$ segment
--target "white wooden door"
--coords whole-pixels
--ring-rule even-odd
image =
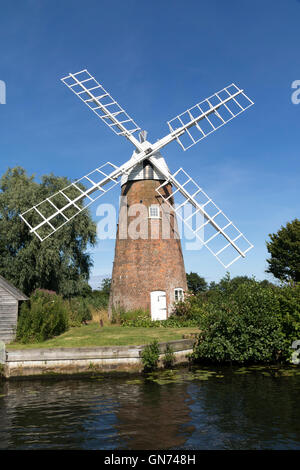
[[[166,292],[164,291],[154,291],[150,293],[151,297],[151,319],[154,320],[166,320],[167,318],[166,297]]]

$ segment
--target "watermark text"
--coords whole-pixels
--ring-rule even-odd
[[[2,80],[0,80],[0,104],[6,104],[6,83]]]
[[[292,353],[292,355],[291,362],[296,365],[299,365],[300,363],[300,340],[294,340],[292,344],[291,348],[296,350]]]
[[[291,100],[293,104],[300,104],[300,80],[294,80],[291,85],[291,88],[296,90],[292,93],[291,97]]]
[[[187,250],[198,250],[202,248],[203,244],[204,234],[201,228],[204,224],[204,217],[199,211],[194,215],[192,206],[185,206],[179,209],[171,207],[166,203],[151,205],[151,209],[147,206],[141,203],[137,203],[128,205],[127,196],[120,196],[119,215],[113,204],[100,204],[96,210],[96,214],[100,219],[97,223],[97,235],[100,240],[111,239],[118,239],[122,240],[129,239],[136,240],[140,239],[147,240],[149,239],[154,240],[160,239],[164,240],[173,239],[184,239]],[[183,224],[186,219],[190,221],[189,225]]]

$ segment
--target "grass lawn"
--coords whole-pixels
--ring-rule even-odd
[[[123,345],[137,345],[149,343],[156,339],[160,342],[182,339],[183,335],[198,332],[197,328],[147,328],[123,327],[115,325],[100,327],[98,323],[92,323],[79,327],[72,328],[61,335],[49,340],[39,343],[24,344],[15,342],[7,345],[6,348],[10,350],[15,349],[41,348],[76,347]]]

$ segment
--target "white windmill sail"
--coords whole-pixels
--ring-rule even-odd
[[[176,215],[201,242],[218,260],[226,269],[241,257],[245,257],[246,253],[254,247],[237,228],[233,223],[192,178],[181,168],[180,168],[156,189],[162,200],[170,206]],[[167,196],[163,189],[170,182],[173,186],[173,193]],[[173,203],[174,196],[181,196],[175,207]],[[203,216],[202,223],[199,224],[199,215]]]
[[[143,168],[142,161],[148,159],[158,173],[164,175],[166,181],[156,190],[166,202],[170,204],[169,199],[164,197],[162,187],[169,182],[176,188],[173,193],[181,196],[184,201],[175,208],[177,215],[226,268],[240,257],[244,257],[253,246],[187,173],[181,169],[171,175],[159,150],[175,140],[186,150],[240,114],[254,104],[238,86],[232,84],[185,111],[168,122],[170,133],[153,144],[146,140],[146,133],[139,141],[133,134],[141,129],[118,103],[86,69],[79,72],[68,75],[61,80],[74,93],[110,128],[118,135],[126,137],[136,148],[134,156],[120,167],[108,162],[24,212],[20,216],[38,238],[43,241],[117,184],[122,180],[133,179],[135,174],[134,168]],[[188,204],[195,209],[189,216],[182,215],[180,210]],[[199,212],[204,218],[204,222],[196,227],[194,221]],[[231,250],[234,256],[230,258],[226,255]]]
[[[31,232],[35,234],[42,242],[98,199],[119,183],[118,179],[122,172],[121,168],[108,162],[47,198],[26,211],[20,215],[23,220],[29,227]]]
[[[138,141],[133,135],[133,134],[141,129],[127,113],[100,83],[89,73],[87,69],[85,69],[76,73],[67,75],[60,80],[74,93],[117,135],[123,135],[133,143],[137,148],[141,148]]]
[[[167,122],[170,130],[171,134],[176,134],[176,140],[185,151],[206,137],[243,112],[255,103],[245,94],[243,90],[238,87],[233,83],[218,92],[183,112]]]

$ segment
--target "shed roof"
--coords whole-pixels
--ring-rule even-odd
[[[28,300],[28,297],[6,280],[0,275],[0,287],[4,288],[7,291],[17,300],[19,301],[24,300]]]

